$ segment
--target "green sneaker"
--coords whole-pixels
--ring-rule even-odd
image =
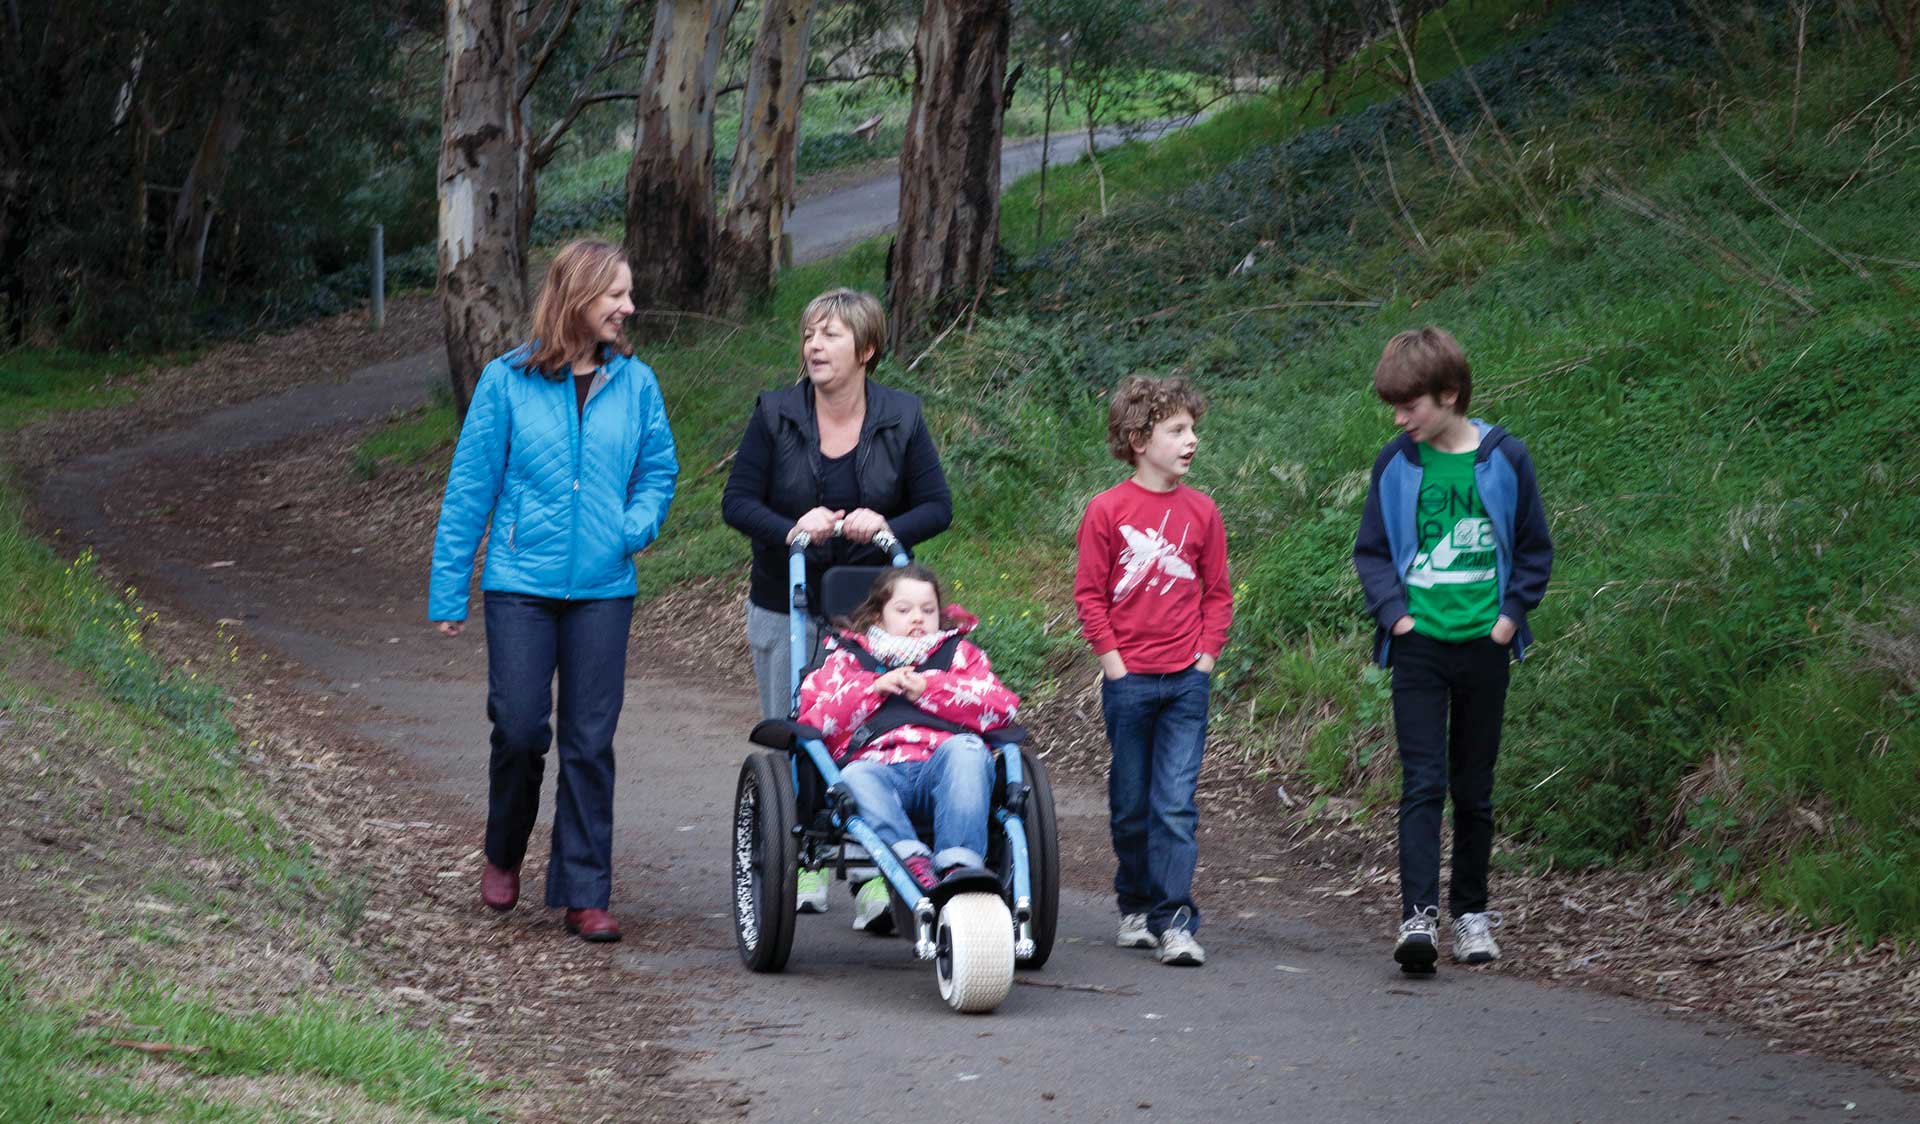
[[[797,913],[823,913],[828,911],[828,892],[831,876],[825,868],[809,870],[803,868],[798,872],[797,889]]]
[[[861,886],[855,896],[855,914],[852,925],[854,930],[882,936],[891,935],[895,928],[890,906],[890,896],[888,886],[884,878],[875,876]]]

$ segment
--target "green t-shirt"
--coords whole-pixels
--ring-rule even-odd
[[[1415,619],[1415,632],[1436,639],[1455,643],[1487,636],[1499,616],[1494,529],[1475,488],[1473,469],[1476,452],[1445,453],[1423,443],[1420,447],[1423,473],[1418,500],[1418,552],[1406,576],[1409,612]]]

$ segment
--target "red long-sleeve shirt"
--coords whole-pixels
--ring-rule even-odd
[[[1182,484],[1165,493],[1152,491],[1129,479],[1095,497],[1089,504],[1077,534],[1078,554],[1074,595],[1083,633],[1096,655],[1117,649],[1129,672],[1164,673],[1185,669],[1202,654],[1217,657],[1227,640],[1233,609],[1224,527],[1217,507],[1207,495]]]
[[[984,652],[969,641],[960,641],[949,670],[922,670],[927,686],[914,705],[933,716],[982,733],[1012,725],[1021,699],[996,677]],[[845,763],[852,733],[886,701],[887,695],[868,691],[880,675],[865,670],[837,638],[827,640],[833,651],[802,683],[798,722],[820,729],[835,760]],[[951,732],[907,724],[878,737],[855,756],[885,764],[927,760]],[[976,620],[957,606],[949,606],[946,614],[963,634],[972,630]],[[858,637],[849,637],[846,643],[862,643]]]

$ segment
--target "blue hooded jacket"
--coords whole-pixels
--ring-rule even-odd
[[[679,468],[657,380],[645,363],[615,355],[595,377],[582,413],[571,377],[554,381],[522,365],[531,350],[524,346],[488,364],[478,382],[455,451],[440,512],[430,577],[429,620],[460,621],[467,617],[471,571],[482,534],[492,525],[481,588],[561,599],[586,600],[634,596],[637,589],[632,556],[655,540],[668,513]]]
[[[1542,601],[1551,569],[1553,549],[1529,454],[1523,443],[1500,427],[1471,418],[1480,438],[1474,464],[1475,489],[1494,527],[1496,546],[1496,582],[1501,613],[1517,625],[1511,648],[1516,659],[1523,659],[1532,638],[1526,615]],[[1405,580],[1417,553],[1417,508],[1423,474],[1418,443],[1403,432],[1387,445],[1376,459],[1352,558],[1365,593],[1367,610],[1376,620],[1375,659],[1382,667],[1389,663],[1392,625],[1409,612]]]

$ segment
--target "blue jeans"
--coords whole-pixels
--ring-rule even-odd
[[[937,871],[956,865],[982,866],[986,849],[994,769],[993,759],[982,738],[972,734],[958,734],[945,739],[927,761],[886,765],[858,759],[842,769],[842,779],[857,805],[857,813],[900,858],[929,854]],[[914,823],[931,823],[935,846],[931,850],[921,840]]]
[[[484,595],[489,664],[488,715],[492,722],[489,805],[485,850],[488,861],[498,867],[516,868],[524,857],[538,811],[545,756],[552,740],[549,718],[555,714],[553,685],[557,671],[559,772],[546,887],[546,906],[605,909],[610,901],[614,765],[613,740],[624,697],[624,678],[632,598],[572,601],[488,590]]]
[[[1210,676],[1195,667],[1163,674],[1129,674],[1118,680],[1102,680],[1102,708],[1112,755],[1109,783],[1110,827],[1118,865],[1114,885],[1122,914],[1146,913],[1150,931],[1159,936],[1184,909],[1181,926],[1196,932],[1200,914],[1192,899],[1192,880],[1197,861],[1197,809],[1195,797],[1204,748],[1210,695]]]

